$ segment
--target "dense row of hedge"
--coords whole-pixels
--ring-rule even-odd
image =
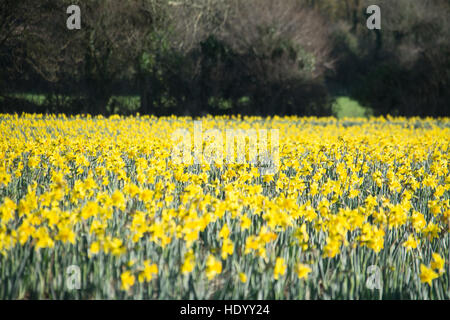
[[[4,112],[129,113],[164,115],[173,114],[196,115],[207,114],[270,114],[331,115],[333,97],[339,95],[351,96],[372,109],[375,114],[438,116],[449,115],[450,45],[450,7],[445,0],[423,1],[419,0],[379,1],[382,12],[382,30],[367,30],[366,25],[368,1],[294,0],[231,0],[221,1],[189,0],[177,3],[161,0],[127,1],[79,0],[82,14],[82,29],[77,31],[68,31],[65,26],[65,7],[75,1],[43,0],[38,4],[30,0],[4,0],[0,5],[0,23],[5,30],[0,37],[0,111]],[[46,95],[44,102],[37,104],[18,98],[17,92],[37,92]],[[139,100],[118,99],[117,95],[140,96]],[[15,19],[20,12],[22,19]]]

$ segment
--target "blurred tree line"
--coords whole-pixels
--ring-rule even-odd
[[[366,8],[372,3],[366,0],[172,0],[39,0],[1,0],[0,8],[0,112],[50,112],[102,114],[139,112],[143,114],[170,115],[234,114],[283,115],[290,114],[323,116],[332,114],[333,97],[340,95],[350,96],[373,109],[375,114],[434,116],[449,115],[450,43],[450,4],[448,0],[378,0],[382,15],[381,30],[368,30]],[[73,3],[81,7],[81,30],[68,30],[66,8]],[[18,92],[44,95],[45,103],[35,104],[16,96]],[[135,111],[116,96],[139,96],[139,106]]]

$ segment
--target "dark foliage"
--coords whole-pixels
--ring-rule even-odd
[[[107,114],[112,113],[134,113],[162,115],[245,114],[268,115],[331,115],[332,96],[349,95],[372,108],[376,115],[446,116],[450,114],[449,100],[450,62],[450,4],[445,0],[379,0],[382,10],[382,31],[372,31],[365,28],[367,6],[372,3],[365,0],[282,0],[230,0],[222,1],[188,0],[182,2],[159,0],[87,0],[78,2],[82,10],[82,30],[70,31],[65,28],[66,6],[77,2],[61,0],[4,0],[0,4],[0,112],[34,112]],[[40,93],[47,97],[39,104],[19,99],[17,93]],[[118,95],[138,95],[141,104],[135,108],[114,97]]]

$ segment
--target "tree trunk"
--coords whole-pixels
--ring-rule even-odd
[[[140,102],[140,108],[139,110],[141,114],[149,114],[151,109],[151,94],[150,77],[147,75],[141,75],[139,78],[139,82]]]

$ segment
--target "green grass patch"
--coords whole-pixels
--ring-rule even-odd
[[[23,93],[22,93],[18,93],[10,95],[14,98],[21,99],[22,99],[34,104],[38,105],[42,105],[45,103],[47,96],[44,94]]]
[[[106,108],[111,113],[118,113],[123,112],[128,113],[137,112],[140,106],[140,96],[127,96],[113,95],[110,99]],[[45,104],[52,103],[52,99],[49,99],[49,96],[45,94],[21,93],[16,93],[11,95],[11,97],[27,101],[36,105],[41,106]],[[60,101],[66,101],[70,100],[71,96],[64,96],[58,96]]]
[[[372,115],[372,111],[370,108],[363,106],[357,101],[345,96],[342,96],[337,98],[333,106],[333,111],[339,119],[349,117],[368,117]]]

